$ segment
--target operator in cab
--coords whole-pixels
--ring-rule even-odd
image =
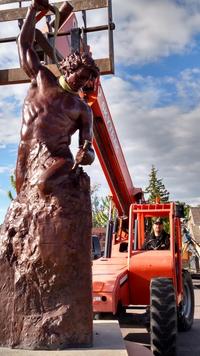
[[[153,219],[153,224],[151,233],[148,235],[147,236],[144,243],[142,247],[142,250],[168,250],[170,246],[170,237],[168,233],[164,230],[163,221],[160,217]]]

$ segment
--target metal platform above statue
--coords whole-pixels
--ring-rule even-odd
[[[56,16],[51,10],[45,13],[38,13],[38,20],[45,16],[46,20],[46,28],[41,31],[37,28],[35,35],[35,45],[37,49],[39,57],[42,61],[56,76],[61,75],[55,60],[55,52],[56,54],[57,61],[61,61],[68,53],[61,53],[59,46],[56,44],[58,37],[69,41],[71,45],[70,53],[71,52],[90,49],[89,44],[87,41],[87,33],[96,33],[100,31],[107,31],[108,56],[104,58],[96,58],[95,61],[100,70],[101,75],[114,74],[114,60],[113,37],[113,31],[115,27],[112,17],[112,0],[73,0],[68,2],[62,2],[54,3],[54,6],[58,7],[60,16],[58,31],[55,30]],[[17,21],[20,29],[27,12],[27,6],[23,7],[24,0],[17,1],[13,0],[0,0],[0,5],[18,3],[20,7],[16,8],[0,10],[0,22]],[[21,68],[0,69],[0,85],[25,83],[30,81],[29,79]],[[101,9],[103,8],[107,9],[107,23],[99,26],[87,27],[87,12]],[[71,13],[76,14],[78,11],[82,13],[83,24],[84,24],[82,28],[76,27],[70,28],[67,26],[67,31],[63,30],[65,24],[68,20],[70,16],[68,6],[71,5],[73,9]],[[0,43],[8,43],[17,41],[17,36],[14,37],[0,38]],[[53,38],[55,41],[55,47],[53,44]]]

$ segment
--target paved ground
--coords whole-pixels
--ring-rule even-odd
[[[178,340],[178,356],[200,356],[200,303],[200,279],[193,279],[193,282],[195,294],[195,317],[194,324],[191,330],[187,332],[183,333],[179,333]]]
[[[200,279],[193,279],[194,288],[195,294],[195,318],[193,326],[191,330],[187,332],[179,333],[178,338],[178,350],[177,356],[200,356]],[[142,325],[142,315],[143,311],[138,311],[137,314],[134,314],[134,321],[135,319],[134,327],[127,325],[121,323],[121,329],[124,339],[129,341],[138,343],[140,345],[144,345],[148,348],[150,348],[150,337],[146,330]]]

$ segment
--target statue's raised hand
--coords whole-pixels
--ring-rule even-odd
[[[32,0],[32,5],[37,11],[48,10],[49,8],[49,1],[47,0]]]

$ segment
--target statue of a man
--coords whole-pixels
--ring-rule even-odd
[[[92,58],[86,53],[81,54],[77,53],[70,55],[62,62],[60,67],[64,75],[58,79],[44,66],[40,62],[33,45],[35,25],[35,19],[37,11],[47,9],[48,5],[48,0],[34,0],[28,11],[27,16],[18,40],[18,46],[21,66],[24,70],[31,80],[31,85],[24,103],[23,114],[23,120],[21,132],[21,140],[19,148],[16,175],[16,184],[17,194],[22,188],[23,184],[27,177],[26,170],[27,161],[33,150],[40,151],[38,144],[43,145],[43,150],[46,148],[50,154],[49,164],[45,156],[45,167],[40,166],[40,171],[35,175],[35,171],[29,178],[35,184],[36,179],[38,179],[38,185],[42,193],[49,192],[49,186],[53,178],[59,171],[72,169],[74,161],[69,146],[71,142],[71,136],[79,129],[79,150],[76,156],[76,160],[77,164],[86,165],[91,164],[94,159],[94,152],[91,145],[92,139],[92,113],[90,107],[78,96],[78,91],[87,84],[88,81],[97,77],[99,73],[99,71]],[[89,143],[86,149],[83,148],[85,142]]]
[[[0,345],[29,349],[60,349],[70,347],[90,346],[92,341],[91,244],[91,229],[92,225],[89,177],[79,167],[73,170],[74,160],[69,148],[72,135],[79,129],[79,148],[76,158],[76,166],[91,164],[95,158],[92,146],[92,112],[85,102],[78,95],[79,90],[99,75],[99,71],[91,57],[87,54],[74,53],[61,62],[61,68],[63,75],[58,79],[44,66],[40,62],[33,46],[36,12],[48,8],[48,2],[44,0],[34,0],[28,11],[18,42],[19,54],[22,67],[32,81],[23,108],[23,118],[16,172],[17,197],[12,202],[0,231],[0,319],[1,323],[0,334]]]

